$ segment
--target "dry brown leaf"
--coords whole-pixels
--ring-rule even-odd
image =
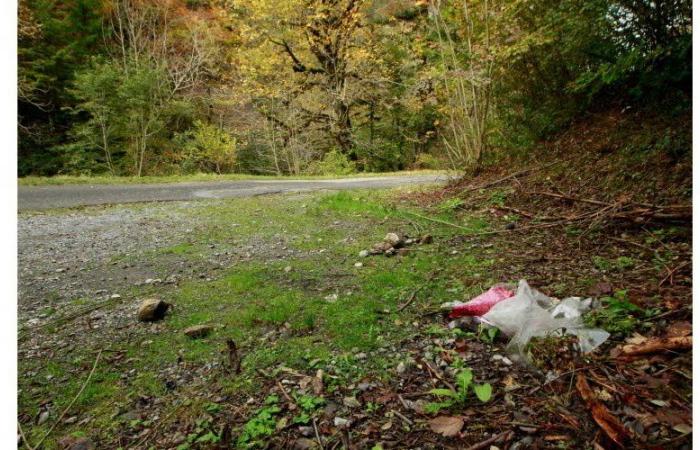
[[[692,324],[687,321],[678,321],[680,322],[675,322],[670,325],[667,331],[667,335],[670,337],[681,337],[688,336],[692,334]]]
[[[446,437],[451,437],[459,434],[464,424],[464,420],[460,417],[456,416],[440,416],[428,421],[429,425],[432,431]]]
[[[635,332],[632,336],[629,337],[624,341],[628,344],[632,344],[636,345],[641,344],[647,341],[649,339],[648,338],[640,334]]]
[[[625,441],[628,439],[628,435],[621,422],[614,416],[610,412],[595,396],[590,387],[584,375],[580,372],[577,376],[576,386],[581,396],[591,411],[591,414],[595,421],[602,429],[609,438],[620,446],[624,448]]]

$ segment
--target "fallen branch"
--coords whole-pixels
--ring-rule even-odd
[[[640,344],[630,344],[622,346],[621,351],[621,355],[628,356],[634,356],[643,355],[663,351],[692,350],[692,336],[680,336],[678,337],[674,337],[652,338]]]
[[[629,437],[622,423],[596,398],[589,385],[584,374],[578,372],[577,377],[576,386],[582,398],[591,411],[592,417],[610,439],[624,449],[625,443]]]
[[[621,202],[617,204],[594,199],[584,198],[552,192],[542,191],[526,192],[531,195],[540,195],[569,201],[585,203],[609,208],[618,206],[622,208],[631,206],[637,208],[630,211],[619,211],[610,215],[610,217],[635,220],[639,218],[645,218],[660,220],[692,220],[692,205],[657,205],[640,202]]]
[[[481,232],[473,232],[465,234],[464,236],[481,236],[499,234],[538,228],[547,228],[571,222],[573,220],[568,219],[555,222],[534,225],[523,227],[519,227],[512,230],[506,229]],[[407,211],[403,211],[407,214],[415,216],[420,218],[426,220],[460,229],[462,230],[471,231],[471,228],[466,227],[449,222],[425,216],[415,213]]]
[[[407,214],[425,220],[446,225],[460,229],[470,231],[470,228],[459,225],[446,221],[426,216],[421,215],[410,211],[401,211]]]
[[[32,449],[33,448],[38,449],[44,441],[53,431],[58,424],[61,423],[64,417],[71,408],[82,394],[85,389],[89,383],[95,371],[97,366],[103,350],[100,350],[97,354],[94,363],[90,372],[76,395],[63,411],[57,420],[46,433],[39,441],[34,447],[30,446],[28,442],[24,441],[28,448]]]
[[[546,164],[535,167],[528,168],[511,174],[507,176],[479,186],[467,188],[459,192],[458,196],[465,194],[465,193],[488,188],[497,185],[501,183],[518,177],[534,171],[538,171],[566,161],[571,158],[566,158],[564,159],[556,160]]]

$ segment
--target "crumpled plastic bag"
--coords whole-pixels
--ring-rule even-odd
[[[481,316],[486,313],[496,304],[514,295],[514,290],[503,284],[496,284],[487,291],[474,298],[468,302],[462,303],[451,304],[449,318],[455,318],[469,316]]]
[[[509,351],[525,359],[524,350],[531,338],[556,335],[569,334],[578,336],[580,351],[589,353],[608,339],[609,333],[601,329],[594,329],[586,328],[581,315],[591,308],[592,300],[575,297],[571,297],[558,301],[549,297],[530,287],[525,280],[520,280],[515,296],[501,301],[493,305],[490,310],[479,318],[484,322],[498,328],[507,335],[512,337],[507,347]]]

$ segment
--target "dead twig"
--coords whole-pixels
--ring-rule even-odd
[[[421,290],[423,288],[421,287],[418,288],[412,291],[407,300],[399,307],[398,307],[396,312],[400,312],[404,310],[407,307],[415,300],[417,292]]]
[[[685,261],[674,268],[674,269],[670,270],[668,274],[659,282],[658,286],[661,287],[666,281],[670,279],[670,284],[673,284],[673,276],[677,271],[686,266],[689,264],[689,261]]]
[[[287,400],[289,403],[296,406],[296,402],[290,397],[282,385],[278,380],[275,380],[276,383],[278,387],[283,395]]]
[[[414,425],[413,424],[413,421],[408,418],[399,412],[400,411],[394,410],[392,409],[391,411],[410,426]]]
[[[508,430],[485,440],[469,447],[465,450],[479,450],[490,447],[490,445],[500,440],[507,441],[513,438],[513,432],[510,430]]]
[[[21,424],[18,419],[17,423],[19,432],[22,439],[22,441],[26,447],[30,450],[35,450],[35,448],[30,445],[22,428]]]
[[[447,381],[431,366],[430,362],[426,361],[427,360],[422,360],[424,365],[425,365],[429,372],[445,385],[451,390],[454,392],[456,392],[454,385],[453,385]]]
[[[324,447],[319,434],[315,418],[313,418],[313,423],[315,435],[321,449],[323,450],[324,448]]]
[[[97,354],[92,368],[87,377],[76,395],[63,411],[57,420],[46,433],[39,441],[34,447],[30,446],[28,442],[25,441],[26,445],[31,449],[34,448],[38,449],[44,441],[53,431],[58,424],[62,422],[63,419],[67,413],[75,403],[82,394],[85,389],[89,383],[95,371],[100,359],[103,350],[101,349]]]

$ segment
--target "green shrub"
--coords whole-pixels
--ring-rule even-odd
[[[351,161],[343,154],[337,150],[333,149],[324,155],[323,159],[311,162],[306,168],[305,173],[312,175],[346,175],[356,172],[355,164]]]
[[[433,155],[428,153],[420,153],[416,159],[413,165],[414,169],[425,169],[436,170],[443,169],[447,168],[447,164],[443,160],[439,159]]]
[[[184,150],[181,162],[184,173],[198,170],[204,172],[214,171],[220,173],[232,170],[236,162],[236,141],[229,133],[214,125],[197,120],[193,128],[176,136],[175,140]]]

